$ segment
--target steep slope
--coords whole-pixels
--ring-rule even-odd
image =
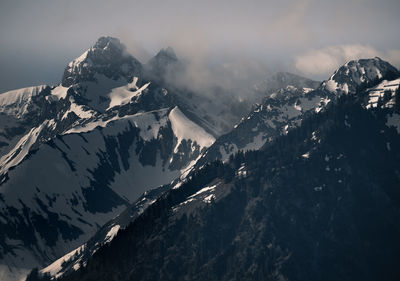
[[[239,146],[241,150],[258,149],[263,146],[266,142],[273,142],[278,136],[286,134],[301,124],[302,120],[313,113],[319,112],[326,107],[331,100],[335,101],[341,93],[332,93],[320,90],[314,91],[310,89],[300,89],[290,86],[275,92],[271,96],[266,98],[263,104],[257,107],[256,110],[245,119],[230,133],[221,137],[208,149],[206,154],[201,160],[197,162],[197,169],[206,163],[213,151],[212,149],[216,147],[222,143],[226,143],[233,139],[235,140],[235,145],[228,153],[221,149],[215,158],[220,159],[227,160],[229,156],[238,151]],[[395,92],[398,91],[398,80],[389,81],[385,80],[371,89],[367,89],[367,96],[364,97],[366,108],[377,107],[378,98],[380,103],[380,108],[393,108],[396,97]],[[90,256],[96,251],[98,247],[85,247],[85,250],[72,256],[68,255],[60,259],[60,261],[65,260],[64,266],[60,266],[58,261],[46,268],[43,272],[60,275],[66,272],[71,272],[81,263],[85,264]],[[102,231],[102,235],[96,235],[89,244],[100,243],[107,240],[105,234],[112,230],[115,224],[122,225],[121,230],[125,227],[127,223],[113,223],[108,224],[108,228]],[[193,201],[201,194],[200,198],[206,202],[210,201],[214,196],[212,193],[215,188],[210,187],[203,190],[198,195],[190,197],[184,205]],[[175,181],[172,187],[175,189],[185,183],[190,177],[182,178],[182,180]],[[398,124],[397,115],[388,116],[388,124]],[[243,166],[236,174],[241,175],[247,174]],[[312,138],[317,141],[317,136],[314,132]]]
[[[148,189],[169,182],[175,178],[193,161],[198,157],[205,147],[213,142],[214,138],[186,117],[176,106],[172,109],[165,109],[121,117],[87,124],[83,127],[75,127],[65,134],[43,144],[9,173],[8,180],[1,185],[1,208],[2,242],[3,261],[8,266],[19,266],[24,265],[28,268],[36,266],[38,262],[44,264],[86,241],[94,231],[108,220],[123,210],[124,205],[137,199],[139,195]],[[27,256],[31,255],[33,259],[26,264]]]
[[[390,119],[399,114],[400,104],[366,109],[368,92],[363,91],[356,96],[346,95],[331,103],[326,110],[312,115],[304,119],[301,126],[292,130],[268,144],[260,151],[240,153],[226,163],[214,162],[193,173],[186,183],[177,189],[173,189],[155,202],[126,229],[120,231],[112,241],[99,249],[84,267],[60,280],[267,280],[399,280],[400,272],[397,265],[400,258],[400,196],[399,187],[400,135],[396,128],[400,123],[391,124]]]
[[[23,134],[26,133],[29,128],[29,113],[33,111],[37,111],[36,104],[32,101],[47,87],[43,85],[41,86],[24,88],[7,92],[0,95],[0,124],[1,122],[0,131],[0,157],[9,152]]]
[[[57,277],[73,272],[85,264],[98,249],[105,244],[109,243],[116,235],[119,230],[125,228],[142,213],[146,208],[152,204],[165,192],[171,187],[165,185],[146,192],[141,196],[122,213],[105,224],[85,243],[52,263],[41,271],[44,274],[48,274],[52,276]]]
[[[167,47],[167,48],[160,50],[154,57],[149,60],[145,66],[146,71],[149,76],[153,79],[161,81],[168,81],[174,78],[173,75],[181,71],[184,66],[182,62],[178,58],[175,53],[172,47]]]
[[[67,87],[84,82],[97,80],[99,75],[102,75],[112,80],[117,81],[123,78],[127,81],[132,80],[136,75],[136,77],[140,76],[142,69],[140,62],[127,52],[125,47],[117,38],[109,37],[100,37],[93,46],[76,59],[69,63],[64,72],[62,80],[62,86]]]
[[[144,81],[141,76],[142,66],[138,61],[126,52],[125,48],[116,38],[102,37],[86,52],[67,66],[61,85],[55,87],[45,86],[33,87],[10,92],[0,95],[0,123],[4,124],[1,135],[0,174],[0,280],[17,280],[33,267],[46,265],[87,241],[101,226],[122,211],[148,189],[168,183],[185,171],[216,138],[204,129],[202,119],[187,110],[184,102],[156,81]]]
[[[231,130],[234,124],[238,122],[243,115],[247,114],[253,102],[250,97],[244,98],[240,98],[237,92],[228,90],[214,85],[210,82],[206,81],[201,82],[202,87],[192,85],[193,81],[199,83],[198,79],[194,76],[191,62],[187,60],[178,58],[173,49],[170,47],[160,50],[160,51],[144,65],[144,78],[154,81],[162,85],[177,96],[180,103],[179,106],[185,109],[201,119],[202,125],[214,134],[218,136]]]

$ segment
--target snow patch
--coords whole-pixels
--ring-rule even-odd
[[[200,149],[211,146],[214,143],[215,139],[212,135],[208,134],[205,130],[190,120],[180,111],[178,107],[174,107],[169,114],[169,118],[174,134],[178,139],[177,144],[174,150],[175,154],[178,150],[178,148],[182,141],[183,140],[190,140],[197,143],[200,147]]]
[[[105,238],[105,243],[109,243],[117,234],[120,228],[120,225],[116,225],[112,227],[108,232]]]
[[[41,270],[41,273],[46,274],[44,273],[49,273],[51,277],[52,276],[56,278],[60,277],[63,274],[62,269],[63,271],[62,265],[63,263],[68,261],[72,257],[82,251],[83,251],[86,245],[86,244],[83,245],[70,252],[57,260],[45,268]]]
[[[60,85],[61,86],[59,86],[55,88],[51,91],[51,94],[58,99],[58,100],[65,99],[67,95],[67,92],[69,88],[65,87],[64,87]]]
[[[188,197],[188,199],[193,198],[201,194],[202,193],[210,191],[213,191],[217,185],[217,184],[214,185],[205,187],[199,190],[199,191],[192,195]]]
[[[203,200],[203,202],[207,203],[211,203],[212,200],[215,199],[215,195],[214,194],[210,194],[212,195],[206,196]]]
[[[145,84],[140,88],[137,87],[137,83],[138,79],[139,78],[135,77],[132,83],[119,87],[112,89],[112,90],[109,96],[111,101],[110,102],[109,107],[106,109],[109,109],[115,106],[120,106],[129,103],[132,99],[133,98],[139,96],[150,84],[150,82]]]
[[[2,94],[0,94],[0,112],[11,115],[13,115],[19,118],[28,112],[29,105],[31,105],[32,97],[36,96],[48,86],[44,85],[41,85],[39,86],[29,87],[16,90],[9,91]]]
[[[34,145],[40,133],[44,127],[46,127],[49,121],[47,120],[38,127],[32,128],[29,133],[22,137],[13,149],[7,154],[0,158],[0,163],[2,163],[2,166],[0,170],[0,174],[5,174],[10,168],[15,166],[19,164],[28,154],[32,145]]]
[[[67,118],[68,114],[72,112],[76,114],[79,118],[83,119],[87,119],[92,117],[95,113],[94,111],[90,110],[86,111],[84,106],[76,104],[73,98],[70,98],[70,106],[69,110],[66,111],[62,117],[61,120],[65,120],[63,119]]]

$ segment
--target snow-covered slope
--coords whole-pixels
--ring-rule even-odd
[[[86,242],[88,238],[106,222],[118,214],[146,190],[168,183],[187,169],[216,138],[203,128],[206,122],[188,110],[189,106],[174,91],[170,91],[158,82],[146,81],[141,76],[141,64],[125,51],[125,47],[115,38],[103,37],[98,40],[94,46],[67,66],[61,85],[55,87],[41,86],[13,91],[0,95],[0,123],[4,125],[0,137],[0,280],[16,280],[33,267],[45,265]]]
[[[265,143],[270,141],[280,135],[285,134],[292,128],[298,126],[306,115],[315,112],[321,111],[330,101],[334,100],[343,93],[348,94],[355,94],[357,90],[369,85],[372,86],[384,78],[391,79],[400,76],[399,71],[388,63],[377,58],[350,61],[335,71],[333,75],[314,90],[309,88],[297,88],[292,86],[288,86],[273,93],[269,96],[259,105],[230,132],[218,138],[216,142],[208,149],[203,157],[197,164],[199,166],[209,161],[216,159],[226,160],[231,155],[239,150],[256,150],[262,147]],[[383,96],[383,92],[386,88],[392,91],[386,103],[394,104],[394,89],[398,83],[398,79],[390,82],[386,81],[369,90],[369,107],[376,105],[379,96]]]
[[[382,103],[380,107],[386,107],[390,108],[394,106],[395,105],[396,95],[396,91],[398,91],[400,82],[400,79],[396,79],[394,80],[385,80],[380,83],[374,87],[371,88],[367,90],[368,94],[368,101],[367,108],[376,107],[380,106],[379,105],[379,100]]]
[[[42,85],[41,86],[29,87],[21,89],[15,90],[0,94],[0,112],[8,115],[12,115],[18,118],[22,118],[29,111],[29,107],[33,106],[32,102],[32,98],[36,96],[48,86]]]
[[[285,134],[292,128],[299,125],[305,114],[318,111],[329,103],[333,95],[322,91],[312,91],[303,88],[299,89],[292,86],[289,86],[284,89],[279,90],[268,97],[259,105],[246,117],[239,122],[232,131],[218,138],[216,142],[207,150],[205,154],[197,164],[202,165],[207,162],[215,159],[226,160],[233,154],[239,151],[256,150],[262,147],[266,142],[271,141],[276,137],[280,135]]]
[[[43,265],[85,242],[100,226],[123,210],[125,204],[135,201],[139,195],[150,188],[167,183],[179,176],[181,172],[201,154],[215,139],[205,131],[189,119],[176,107],[129,115],[104,121],[102,126],[86,124],[92,130],[86,131],[75,127],[75,131],[68,132],[39,146],[35,152],[24,151],[29,155],[17,166],[8,172],[8,178],[1,186],[1,202],[0,224],[2,229],[7,229],[2,244],[2,264],[14,268],[29,268],[34,266]],[[30,138],[37,137],[37,131],[31,131]],[[32,142],[28,137],[25,142]]]
[[[258,151],[238,154],[225,163],[213,162],[194,172],[185,184],[164,194],[130,225],[116,235],[112,242],[100,248],[92,258],[82,262],[86,266],[64,277],[60,280],[252,280],[379,280],[384,279],[399,280],[400,270],[396,262],[400,257],[400,205],[399,188],[400,134],[386,124],[386,113],[393,114],[397,107],[365,109],[368,94],[365,90],[354,95],[343,95],[319,113],[304,119],[301,125]],[[59,262],[44,270],[56,274],[64,272]],[[103,238],[112,237],[119,224],[114,224]],[[73,267],[80,264],[68,259]]]

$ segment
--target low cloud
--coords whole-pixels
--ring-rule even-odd
[[[396,67],[400,66],[400,49],[393,49],[385,51],[379,51],[373,47],[357,44],[350,45],[343,45],[331,46],[319,49],[314,49],[299,55],[295,59],[295,68],[306,75],[313,75],[323,77],[329,76],[337,68],[350,60],[364,58],[369,58],[377,56],[388,61]]]

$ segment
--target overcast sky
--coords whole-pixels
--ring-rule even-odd
[[[400,68],[400,0],[301,0],[297,1],[245,0],[239,1],[229,0],[123,0],[119,1],[89,0],[0,0],[0,92],[16,88],[39,84],[55,84],[59,82],[66,64],[89,48],[99,36],[106,35],[118,37],[138,59],[144,62],[162,47],[171,46],[176,50],[179,56],[219,64],[240,75],[247,71],[267,69],[292,71],[317,79],[326,78],[337,66],[350,59],[365,57],[380,56]]]

